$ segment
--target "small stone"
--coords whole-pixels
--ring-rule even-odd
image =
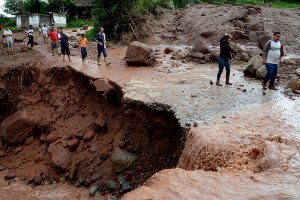
[[[79,138],[79,139],[83,138],[84,134],[82,131],[77,132],[75,133],[75,137]]]
[[[21,175],[20,178],[21,181],[25,181],[26,180],[26,176],[25,175]]]
[[[246,92],[248,90],[244,89],[243,88],[242,92]]]
[[[0,171],[6,170],[4,169],[6,168],[2,165],[0,165]]]
[[[187,122],[185,125],[189,127],[190,125],[191,127],[191,123]]]
[[[267,92],[263,91],[263,95],[266,95],[266,93]]]
[[[118,145],[120,148],[124,148],[126,146],[126,142],[122,140],[120,141],[119,141]]]
[[[20,146],[16,148],[15,147],[14,153],[16,154],[22,151],[24,149],[22,148],[24,147]]]
[[[193,126],[196,127],[198,126],[198,123],[196,122],[194,122]]]
[[[108,180],[110,181],[105,181],[104,185],[106,185],[104,186],[111,190],[117,190],[119,188],[119,184],[117,182],[113,180]]]
[[[41,185],[42,181],[42,177],[40,175],[36,175],[38,176],[35,176],[34,181],[35,185]]]
[[[82,185],[81,184],[78,180],[76,180],[74,185],[76,186],[74,187],[78,187]]]
[[[53,181],[52,184],[53,185],[57,185],[57,181]]]
[[[14,179],[16,176],[14,173],[10,172],[6,175],[5,175],[4,179],[5,177],[5,181],[6,180]]]
[[[98,186],[91,186],[89,189],[89,195],[90,197],[94,197],[95,195],[98,190]]]
[[[130,183],[126,181],[124,181],[121,183],[122,187],[122,192],[126,192],[132,190],[132,187]]]
[[[210,81],[210,85],[213,85],[213,81],[211,79]]]
[[[222,118],[226,118],[227,117],[223,115]]]

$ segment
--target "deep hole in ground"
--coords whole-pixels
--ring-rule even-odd
[[[1,138],[1,165],[27,183],[33,186],[61,181],[66,181],[77,186],[95,186],[101,194],[110,193],[120,195],[139,186],[153,174],[162,169],[175,167],[182,151],[184,140],[184,133],[172,112],[159,105],[149,107],[140,102],[124,100],[121,88],[116,84],[106,79],[95,79],[75,70],[70,67],[42,69],[36,66],[27,67],[19,66],[18,67],[1,70],[0,100]]]

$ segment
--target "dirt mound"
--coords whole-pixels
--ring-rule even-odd
[[[94,79],[74,70],[70,67],[43,69],[35,66],[31,67],[18,67],[1,71],[1,85],[9,95],[7,102],[10,106],[0,112],[2,127],[9,126],[4,123],[7,117],[23,112],[39,118],[33,122],[21,127],[25,128],[29,127],[23,135],[22,140],[7,140],[9,132],[1,132],[3,146],[1,150],[1,164],[7,169],[14,173],[28,183],[38,185],[47,182],[67,181],[78,186],[82,185],[93,186],[102,194],[110,192],[114,194],[120,194],[135,188],[156,172],[164,168],[176,167],[183,145],[183,137],[181,129],[173,114],[159,106],[159,110],[154,108],[149,108],[141,103],[122,99],[122,90],[118,85],[106,79]],[[19,120],[10,120],[9,127],[17,127]]]

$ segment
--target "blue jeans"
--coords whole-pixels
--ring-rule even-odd
[[[98,53],[98,58],[100,58],[102,52],[103,54],[104,55],[102,56],[107,57],[106,48],[105,49],[103,45],[99,45],[98,43],[97,47]]]
[[[85,59],[87,55],[87,51],[86,47],[81,47],[81,51],[82,59]]]
[[[278,66],[277,64],[266,63],[267,73],[263,80],[263,84],[267,84],[267,83],[270,79],[270,85],[274,85],[277,74]]]
[[[229,75],[230,73],[230,59],[228,58],[226,58],[219,56],[218,59],[219,70],[217,76],[217,81],[219,81],[221,77],[221,75],[224,69],[225,66],[226,70],[226,75]]]

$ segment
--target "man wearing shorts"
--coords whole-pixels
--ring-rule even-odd
[[[13,55],[13,43],[12,30],[11,32],[10,27],[7,27],[5,31],[4,29],[4,34],[6,46],[6,48],[11,49],[7,52],[9,53],[10,51]]]
[[[51,42],[51,46],[52,54],[54,57],[54,52],[56,51],[58,55],[58,34],[57,30],[53,27],[52,27],[49,33],[50,40]]]
[[[69,35],[68,37],[67,33],[64,32],[62,28],[60,30],[60,39],[59,39],[61,43],[61,52],[63,55],[63,62],[65,62],[65,55],[67,55],[70,63],[71,61],[70,57],[69,42],[68,43]]]

